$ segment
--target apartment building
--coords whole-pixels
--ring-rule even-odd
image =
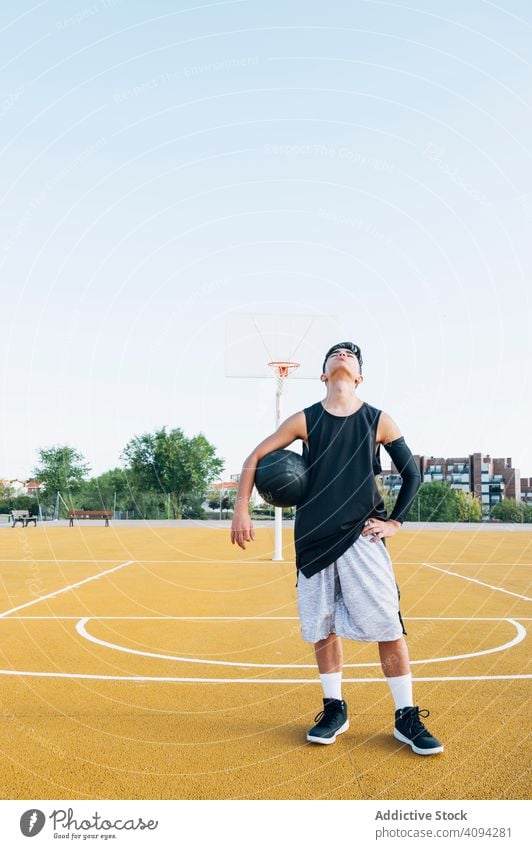
[[[521,497],[521,501],[526,504],[532,504],[532,478],[521,478],[520,481]]]
[[[492,507],[504,498],[509,498],[521,501],[521,480],[518,469],[512,466],[512,458],[493,458],[478,452],[466,456],[445,458],[414,455],[424,483],[435,481],[446,481],[456,490],[473,493],[480,498],[483,515],[487,518]],[[395,494],[400,490],[401,478],[393,462],[390,471],[383,471],[381,477],[385,486]],[[532,503],[532,485],[530,491],[530,500]],[[532,479],[527,480],[532,484]]]

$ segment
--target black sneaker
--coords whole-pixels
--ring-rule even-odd
[[[335,742],[337,735],[348,730],[349,726],[349,722],[347,718],[347,705],[345,701],[336,699],[328,699],[323,699],[324,709],[315,718],[316,725],[307,733],[307,741],[323,744],[331,744]]]
[[[419,755],[432,755],[444,751],[444,746],[433,736],[432,736],[420,719],[420,716],[426,717],[430,715],[428,710],[421,710],[416,706],[401,708],[395,712],[395,721],[394,738],[411,746],[412,750]]]

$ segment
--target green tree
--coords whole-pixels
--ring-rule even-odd
[[[384,483],[380,477],[376,477],[376,482],[377,488],[383,500],[384,505],[386,513],[389,517],[392,511],[396,501],[396,496]]]
[[[131,477],[123,468],[114,468],[100,475],[82,483],[75,499],[77,506],[83,509],[97,509],[113,510],[116,496],[116,510],[134,510],[136,494],[133,488]]]
[[[70,446],[66,445],[58,445],[40,449],[38,453],[39,459],[39,465],[30,473],[34,479],[43,483],[43,490],[39,496],[42,503],[50,505],[54,503],[57,492],[60,492],[68,506],[73,506],[75,498],[88,474],[89,468],[82,454]]]
[[[473,493],[460,491],[456,491],[458,498],[458,521],[465,522],[482,522],[482,509],[480,500]]]
[[[205,497],[209,484],[219,476],[224,466],[223,460],[217,457],[215,447],[201,434],[188,439],[180,428],[167,431],[164,427],[153,433],[146,433],[131,440],[124,449],[122,457],[137,489],[161,493],[169,497],[171,510],[174,518],[182,518],[186,497]]]
[[[221,512],[225,511],[227,519],[227,512],[231,506],[231,502],[229,497],[227,493],[217,493],[217,495],[210,496],[208,501],[208,505],[211,510]]]
[[[490,518],[506,522],[524,522],[526,513],[525,509],[525,505],[512,499],[503,498],[500,502],[493,506],[490,512]]]
[[[220,490],[214,487],[210,487],[206,495],[206,499],[210,510],[220,510],[220,498],[223,497]]]
[[[411,507],[407,517],[407,521],[418,521],[427,522],[454,522],[459,520],[459,503],[458,492],[452,489],[449,483],[442,481],[434,481],[422,484]]]
[[[33,496],[21,495],[12,495],[8,498],[0,498],[0,514],[4,513],[8,513],[12,510],[20,510],[25,509],[29,511],[30,515],[38,515],[38,502]]]
[[[4,502],[5,501],[9,501],[14,495],[14,490],[12,486],[8,483],[0,482],[0,501]]]
[[[524,517],[523,521],[527,523],[532,523],[532,503],[525,503],[527,504],[523,504],[523,513]]]
[[[209,508],[214,511],[221,512],[226,520],[228,517],[228,511],[234,511],[236,499],[236,489],[219,490],[215,489],[210,489],[207,496]]]
[[[131,493],[131,500],[119,509],[133,511],[134,518],[151,519],[164,519],[168,518],[168,500],[163,493],[152,491],[142,491],[135,488]]]
[[[184,499],[182,517],[185,519],[192,519],[199,520],[205,518],[205,512],[203,508],[203,503],[205,499],[202,494],[187,494]]]

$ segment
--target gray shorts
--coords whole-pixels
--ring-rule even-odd
[[[314,643],[326,638],[331,633],[356,641],[369,642],[390,641],[398,639],[405,633],[399,611],[399,592],[395,581],[391,559],[382,540],[371,542],[370,538],[361,535],[345,553],[333,563],[308,579],[300,571],[298,579],[298,607],[303,640]]]

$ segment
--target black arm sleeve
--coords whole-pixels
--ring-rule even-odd
[[[402,436],[383,446],[398,469],[403,481],[398,495],[397,500],[389,519],[401,522],[404,521],[421,483],[421,474],[413,456]]]

